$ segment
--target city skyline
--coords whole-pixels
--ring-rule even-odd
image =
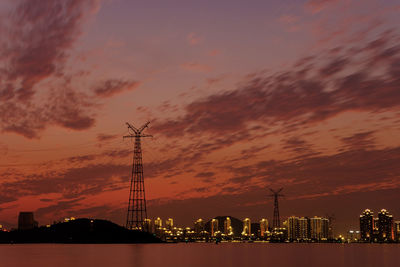
[[[134,141],[121,139],[127,132],[123,125],[128,120],[135,128],[151,120],[147,133],[154,136],[142,142],[148,218],[170,217],[186,225],[200,218],[213,218],[221,214],[229,214],[237,218],[266,218],[273,223],[274,202],[268,188],[284,188],[285,197],[279,200],[279,217],[334,214],[336,230],[343,232],[348,227],[356,229],[359,223],[357,215],[367,207],[377,212],[385,208],[392,214],[399,214],[400,176],[400,59],[399,4],[394,0],[357,2],[344,0],[264,1],[255,0],[251,4],[239,1],[165,1],[93,0],[7,0],[0,3],[0,201],[0,225],[15,227],[19,211],[34,211],[37,221],[46,224],[65,217],[90,217],[106,219],[125,225]]]
[[[218,216],[214,218],[204,220],[199,218],[190,225],[183,226],[176,223],[173,218],[163,219],[159,217],[152,219],[146,218],[140,226],[133,230],[149,233],[165,242],[218,242],[222,241],[231,242],[245,241],[254,242],[290,242],[313,243],[318,242],[327,243],[396,243],[400,243],[400,220],[396,220],[386,209],[382,209],[374,219],[374,212],[366,208],[359,217],[359,230],[348,230],[344,233],[334,233],[334,217],[306,216],[290,216],[278,227],[269,224],[268,219],[264,218],[254,221],[249,218],[239,219],[232,216]],[[92,218],[66,218],[62,221],[56,221],[51,225],[39,225],[35,219],[33,212],[20,212],[18,219],[18,229],[6,229],[0,224],[0,229],[3,233],[2,240],[6,240],[4,232],[28,238],[33,231],[48,231],[56,228],[61,229],[69,226],[58,227],[61,225],[72,222],[69,227],[90,222],[91,224],[101,222],[101,224],[115,225],[114,223]]]

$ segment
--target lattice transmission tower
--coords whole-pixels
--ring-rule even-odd
[[[280,228],[280,221],[279,212],[278,197],[280,197],[285,196],[279,193],[283,190],[283,188],[277,189],[279,190],[274,190],[270,188],[268,189],[273,193],[269,196],[274,197],[274,206],[273,223],[273,229],[278,228]]]
[[[143,169],[142,157],[141,140],[142,137],[152,137],[151,135],[143,134],[143,132],[148,126],[150,122],[148,122],[138,129],[129,123],[126,123],[128,127],[129,135],[122,137],[125,138],[134,138],[134,147],[133,160],[129,199],[127,216],[126,223],[126,228],[133,230],[148,230],[145,226],[145,219],[147,219],[147,212],[145,195],[145,191]]]

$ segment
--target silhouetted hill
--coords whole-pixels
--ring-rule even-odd
[[[52,225],[49,227],[44,227],[28,230],[15,230],[8,232],[0,232],[0,243],[157,243],[162,241],[149,233],[127,229],[109,221],[105,220],[77,219],[71,221]]]
[[[226,217],[230,217],[231,221],[231,225],[233,230],[234,236],[241,236],[241,234],[243,230],[243,222],[240,220],[234,217],[230,216],[216,216],[218,217],[213,218],[218,220],[218,228],[223,234],[224,232],[224,222],[226,218]],[[205,227],[206,231],[211,232],[211,220],[209,220],[205,225]]]

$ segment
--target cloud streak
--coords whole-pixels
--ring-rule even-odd
[[[366,112],[378,112],[390,110],[398,110],[400,101],[400,81],[397,75],[399,72],[400,50],[395,43],[397,36],[385,33],[365,46],[358,49],[355,57],[354,52],[344,48],[338,51],[334,58],[330,57],[331,52],[318,56],[311,56],[305,65],[296,64],[289,70],[266,76],[259,76],[243,84],[234,90],[209,96],[205,98],[196,100],[184,107],[185,114],[177,118],[156,122],[153,128],[157,133],[169,136],[189,134],[208,133],[217,135],[237,132],[247,127],[251,123],[267,124],[272,125],[284,122],[287,127],[298,125],[305,125],[323,121],[342,113],[351,111]],[[384,66],[384,73],[375,73],[371,67],[370,62]],[[374,46],[373,51],[368,47]]]

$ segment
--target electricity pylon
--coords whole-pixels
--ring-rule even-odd
[[[268,189],[273,193],[269,196],[274,197],[274,206],[273,223],[273,229],[278,228],[280,228],[280,221],[279,212],[278,197],[285,196],[279,193],[283,190],[283,188],[277,189],[279,190],[274,190],[270,188]]]
[[[141,137],[152,137],[151,135],[143,134],[143,132],[148,126],[150,122],[148,122],[139,128],[137,128],[130,124],[126,123],[128,127],[129,135],[122,137],[125,138],[135,138],[134,149],[132,171],[130,186],[130,190],[128,208],[126,223],[126,228],[133,230],[149,230],[144,226],[144,221],[147,217],[144,181],[142,157],[141,142]]]

